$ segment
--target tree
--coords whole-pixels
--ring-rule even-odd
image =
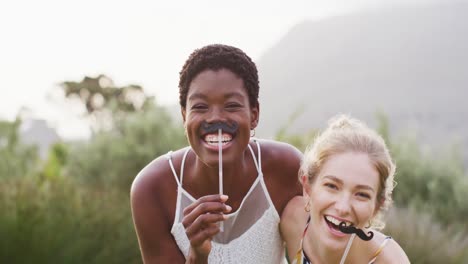
[[[113,128],[115,118],[123,114],[139,111],[149,107],[153,102],[154,98],[146,94],[141,86],[133,84],[119,87],[115,85],[112,79],[105,75],[101,74],[96,77],[91,77],[85,76],[80,82],[68,81],[61,82],[61,87],[63,90],[66,98],[79,101],[84,107],[86,111],[86,115],[93,120],[92,124],[96,130]]]

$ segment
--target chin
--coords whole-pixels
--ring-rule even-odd
[[[346,246],[351,236],[347,234],[337,235],[332,232],[326,223],[322,222],[322,226],[323,228],[321,229],[322,233],[320,237],[320,239],[325,247],[333,251],[343,250]]]

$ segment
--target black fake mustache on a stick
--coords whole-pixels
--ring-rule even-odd
[[[223,132],[225,132],[234,135],[238,128],[238,123],[234,122],[230,124],[223,122],[208,123],[204,121],[203,121],[200,128],[203,135],[204,134],[208,134],[217,133],[220,128]]]
[[[344,233],[348,234],[352,234],[354,233],[360,238],[365,241],[368,241],[372,239],[374,235],[375,234],[371,231],[368,231],[367,234],[361,229],[357,228],[353,226],[345,226],[347,225],[343,222],[342,221],[339,225],[339,230]]]

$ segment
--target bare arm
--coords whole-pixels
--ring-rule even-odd
[[[191,245],[189,255],[186,260],[179,249],[170,231],[174,220],[177,184],[169,174],[171,173],[164,159],[158,159],[146,167],[134,180],[131,191],[131,202],[133,219],[138,238],[140,249],[144,263],[207,263],[209,253],[211,249],[211,238],[219,232],[217,222],[225,220],[221,212],[227,213],[232,209],[224,204],[227,198],[219,195],[211,195],[202,197],[184,209],[182,222]]]
[[[285,243],[285,244],[289,259],[291,261],[293,260],[297,252],[300,248],[300,241],[302,238],[302,234],[306,225],[307,219],[307,214],[304,210],[304,197],[300,196],[295,196],[287,205],[283,212],[281,216],[280,229],[281,235]]]
[[[150,172],[143,170],[137,177],[132,185],[131,194],[131,202],[133,219],[144,264],[159,263],[184,263],[185,259],[170,232],[171,226],[171,222],[167,212],[167,199],[164,199],[164,195],[168,192],[163,189],[165,183],[158,178],[158,175],[151,174]],[[171,191],[175,191],[174,187]]]

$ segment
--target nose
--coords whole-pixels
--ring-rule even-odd
[[[335,209],[340,216],[344,216],[348,215],[351,211],[351,207],[352,208],[350,196],[346,194],[342,194],[337,197],[337,198],[334,205]]]
[[[207,117],[206,120],[207,123],[222,122],[226,122],[226,120],[227,120],[225,116],[223,107],[213,106],[209,112]]]

